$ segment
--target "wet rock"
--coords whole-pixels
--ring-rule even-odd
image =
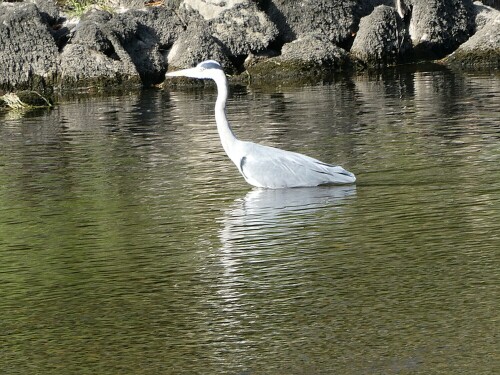
[[[469,69],[491,68],[496,69],[500,68],[500,12],[497,11],[497,16],[476,32],[468,41],[464,43],[455,51],[444,59],[443,62],[453,66]]]
[[[191,23],[188,27],[179,37],[173,45],[167,57],[169,70],[174,70],[191,67],[204,60],[211,59],[218,61],[224,68],[227,72],[233,72],[235,69],[228,56],[228,54],[220,42],[213,37],[207,24],[203,22]]]
[[[0,3],[0,89],[7,90],[30,89],[42,91],[53,84],[57,71],[59,60],[57,47],[48,28],[42,21],[43,17],[36,6],[30,3]]]
[[[473,11],[472,0],[430,0],[426,1],[416,0],[402,0],[401,2],[410,10],[411,14],[409,25],[409,31],[413,46],[416,58],[440,58],[451,52],[468,39],[473,27]]]
[[[296,39],[307,34],[313,33],[340,46],[348,47],[352,41],[359,17],[357,1],[351,0],[343,1],[319,0],[306,0],[300,1],[278,0],[270,0],[267,5],[266,12],[271,20],[278,27],[280,40],[284,43],[291,42]]]
[[[395,8],[382,5],[375,8],[371,14],[361,19],[358,31],[350,52],[352,56],[367,66],[381,66],[394,64],[402,60],[404,53],[411,48],[411,43],[402,20]]]
[[[7,107],[11,109],[24,110],[39,108],[45,108],[52,107],[53,103],[53,99],[49,96],[45,96],[35,91],[30,90],[28,91],[19,91],[15,93],[8,93],[0,97],[0,107]]]

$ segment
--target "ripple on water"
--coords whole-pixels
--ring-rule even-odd
[[[500,199],[498,77],[469,75],[447,72],[410,72],[396,70],[376,78],[367,76],[345,77],[329,85],[290,89],[239,88],[232,98],[228,112],[236,133],[243,138],[300,152],[344,166],[358,175],[357,186],[262,191],[248,186],[222,151],[213,120],[214,90],[146,91],[129,96],[70,101],[51,111],[6,119],[0,128],[0,280],[0,309],[3,338],[0,362],[11,373],[206,373],[228,374],[401,373],[492,373],[492,359],[497,350],[494,338],[497,304]]]

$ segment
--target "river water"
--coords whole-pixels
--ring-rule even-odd
[[[326,162],[338,163],[357,174],[358,183],[353,186],[261,191],[247,185],[221,149],[213,118],[214,86],[192,89],[179,87],[111,97],[66,99],[51,111],[0,113],[0,373],[5,374],[427,374],[499,374],[499,363],[500,139],[500,75],[496,74],[469,74],[438,70],[389,70],[377,75],[341,76],[330,82],[304,87],[233,87],[228,112],[236,134],[244,139],[305,153]]]

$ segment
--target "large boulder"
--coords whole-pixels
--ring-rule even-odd
[[[259,11],[254,3],[239,4],[223,12],[215,19],[211,21],[212,29],[215,37],[222,42],[233,56],[247,55],[250,53],[257,53],[265,50],[278,35],[278,31],[276,27],[263,12]]]
[[[362,18],[359,27],[355,40],[350,51],[352,56],[366,65],[371,66],[381,66],[394,64],[402,60],[404,53],[411,48],[411,43],[402,20],[395,8],[389,7],[384,5],[380,5],[374,9],[370,15]]]
[[[160,7],[149,7],[139,10],[130,10],[114,17],[124,23],[131,21],[137,25],[137,29],[129,39],[123,42],[124,47],[131,57],[144,83],[149,84],[155,84],[163,81],[165,73],[167,69],[167,53],[175,41],[187,26],[172,6],[162,6]]]
[[[60,83],[63,89],[70,89],[90,86],[94,87],[107,88],[122,85],[138,85],[141,81],[138,73],[129,57],[122,48],[118,47],[115,51],[116,55],[112,57],[82,44],[68,44],[64,49],[61,54]],[[111,44],[115,46],[119,46],[118,40],[112,40]]]
[[[312,33],[319,35],[323,38],[340,46],[348,47],[352,41],[354,32],[356,31],[357,23],[359,19],[357,1],[353,0],[342,1],[320,0],[269,0],[267,3],[266,12],[272,21],[277,25],[279,32],[279,38],[282,43],[290,42],[305,35]]]
[[[31,3],[10,3],[0,2],[0,89],[7,90],[31,89],[36,90],[43,90],[52,85],[56,77],[59,61],[58,48],[46,24],[42,23],[43,17],[36,5]]]
[[[98,60],[105,63],[105,68],[95,69],[96,73],[82,81],[87,85],[89,80],[99,81],[99,74],[103,74],[102,79],[108,83],[110,77],[104,76],[110,71],[115,80],[119,75],[121,81],[130,79],[135,83],[137,73],[143,84],[149,85],[161,82],[167,69],[166,53],[184,28],[183,23],[172,9],[164,7],[150,7],[142,9],[133,9],[113,14],[99,9],[92,9],[83,16],[78,24],[74,29],[68,43],[64,48],[62,56],[65,60],[70,52],[79,54],[85,49],[68,47],[77,44],[93,51],[92,55],[102,54]],[[92,70],[82,65],[71,67],[78,70],[68,76],[67,64],[75,60],[71,57],[69,62],[63,62],[63,80],[67,77],[71,77],[72,82],[76,76],[85,76]],[[85,62],[94,66],[94,62],[84,58]]]
[[[211,34],[224,45],[231,56],[238,57],[260,52],[266,49],[274,40],[278,34],[277,28],[268,18],[266,14],[258,9],[256,4],[250,0],[211,1],[209,0],[184,0],[181,6],[181,11],[189,15],[190,23],[192,22],[193,17],[204,20],[210,29]]]
[[[236,71],[229,58],[224,46],[216,39],[212,36],[210,30],[205,22],[201,21],[192,23],[187,28],[179,37],[173,45],[169,52],[167,57],[169,70],[174,70],[191,67],[204,60],[211,59],[219,61],[226,71],[231,72]]]
[[[179,35],[183,32],[186,27],[185,20],[181,19],[175,8],[171,7],[151,7],[140,10],[135,9],[127,11],[123,16],[133,18],[138,23],[139,29],[139,37],[142,38],[142,35],[150,34],[145,38],[153,37],[160,48],[165,49],[169,48],[175,41]]]
[[[117,19],[109,12],[93,9],[84,15],[73,31],[68,43],[64,47],[61,53],[60,84],[68,88],[95,86],[102,87],[128,83],[140,83],[140,76],[132,60],[122,45],[131,39],[137,30],[137,24],[130,20],[125,22],[121,19]]]
[[[468,69],[491,68],[496,69],[500,68],[500,12],[496,11],[497,15],[478,30],[468,41],[464,43],[455,51],[444,59],[443,62],[456,67]]]
[[[342,68],[348,61],[348,55],[346,51],[332,43],[332,42],[313,33],[309,33],[289,43],[286,43],[282,48],[281,54],[278,59],[282,61],[298,63],[317,67],[330,68]]]
[[[411,15],[409,26],[409,31],[413,46],[416,58],[439,58],[443,57],[454,50],[462,43],[468,39],[473,29],[473,7],[472,0],[429,0],[425,1],[417,0],[399,0],[410,11]]]
[[[288,83],[314,83],[323,78],[330,76],[332,72],[342,70],[347,67],[349,60],[348,53],[343,49],[337,46],[332,42],[313,33],[308,33],[297,39],[284,45],[281,52],[281,55],[273,57],[255,57],[246,64],[247,72],[253,81],[257,81],[263,83],[277,80]]]

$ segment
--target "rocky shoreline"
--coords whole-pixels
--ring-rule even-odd
[[[125,0],[101,0],[98,6],[90,6],[79,18],[65,13],[55,0],[27,0],[14,2],[0,1],[0,94],[25,90],[41,92],[60,92],[77,90],[139,87],[162,84],[166,71],[192,66],[205,59],[218,59],[228,72],[241,80],[292,80],[299,76],[334,71],[380,68],[397,64],[421,61],[434,61],[463,69],[498,69],[500,65],[500,1],[487,1],[491,6],[469,0],[349,0],[345,1],[315,0],[292,1],[288,0],[165,0],[161,1]]]

